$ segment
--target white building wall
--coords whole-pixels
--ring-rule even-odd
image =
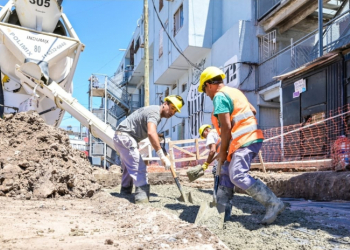
[[[169,34],[174,42],[187,56],[193,58],[190,60],[203,70],[209,66],[220,66],[230,78],[224,82],[231,86],[236,86],[249,75],[250,67],[245,64],[236,64],[236,72],[226,65],[240,61],[253,62],[258,62],[258,41],[256,35],[254,23],[254,0],[175,0],[172,2],[164,1],[164,5],[159,15]],[[198,138],[198,129],[200,125],[207,123],[211,124],[211,113],[213,109],[212,101],[204,94],[199,94],[197,90],[201,71],[196,69],[188,64],[174,47],[164,31],[162,35],[163,56],[159,57],[160,35],[162,28],[154,11],[152,2],[149,0],[150,12],[149,25],[152,38],[150,45],[153,59],[150,66],[150,105],[159,105],[159,96],[163,100],[165,96],[165,90],[169,87],[169,94],[177,94],[183,97],[185,104],[182,111],[167,121],[164,118],[158,128],[159,132],[169,131],[169,136],[173,140],[179,139],[179,126],[183,127],[184,138]],[[183,4],[184,22],[183,26],[174,37],[174,14]],[[248,90],[255,88],[255,67],[241,88]],[[250,102],[257,108],[256,103],[257,95],[253,92],[246,93]],[[163,77],[161,84],[154,84],[163,74],[171,69],[173,78]],[[140,49],[135,58],[135,64],[141,61],[144,49]],[[159,11],[158,1],[155,1],[157,11]],[[186,91],[181,87],[186,83]],[[209,48],[200,50],[191,48]],[[203,105],[197,101],[203,99]],[[176,89],[171,88],[176,83]],[[142,50],[142,54],[138,55]]]

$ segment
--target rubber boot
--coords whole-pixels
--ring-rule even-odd
[[[135,204],[146,203],[150,202],[149,201],[150,191],[150,186],[151,185],[147,184],[146,185],[138,187],[135,188]]]
[[[275,195],[264,183],[259,180],[257,180],[253,185],[246,190],[247,193],[253,198],[260,203],[265,206],[266,210],[266,213],[264,217],[260,223],[263,224],[270,224],[275,221],[275,220],[280,212],[281,213],[285,208],[285,206],[283,202],[275,196]]]
[[[226,221],[230,218],[232,210],[232,204],[234,193],[234,192],[233,188],[229,188],[224,186],[220,186],[218,187],[217,196],[217,203],[221,204],[221,205],[225,206],[225,217],[224,221]]]
[[[120,194],[127,195],[132,193],[133,186],[132,185],[128,187],[125,187],[121,186]]]

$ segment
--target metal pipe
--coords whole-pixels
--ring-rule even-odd
[[[319,56],[320,58],[323,54],[323,0],[318,0],[318,24],[319,42]]]
[[[104,93],[105,91],[104,96],[104,121],[107,125],[107,80],[108,80],[107,76],[105,76]],[[108,144],[104,143],[104,169],[106,169],[106,157],[107,145]]]
[[[145,95],[145,99],[144,106],[148,106],[150,105],[149,100],[149,46],[148,35],[149,31],[148,22],[148,0],[144,0],[144,54],[145,66],[144,81]]]

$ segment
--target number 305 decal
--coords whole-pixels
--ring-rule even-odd
[[[39,6],[43,6],[44,4],[44,7],[49,7],[50,5],[50,0],[30,0],[29,2],[32,4],[37,4]]]

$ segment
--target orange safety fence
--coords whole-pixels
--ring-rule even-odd
[[[347,156],[350,152],[350,144],[347,138],[349,134],[350,111],[349,104],[327,113],[323,111],[312,115],[303,123],[275,128],[268,129],[263,131],[265,139],[261,150],[266,169],[291,169],[328,170],[344,170],[347,166]],[[260,159],[256,158],[253,162],[258,163]]]
[[[349,169],[350,145],[350,106],[346,105],[335,110],[328,112],[321,112],[310,115],[303,123],[292,125],[267,129],[263,131],[265,139],[261,149],[263,162],[267,170],[280,170],[284,171],[303,170],[334,170],[339,171]],[[198,160],[193,159],[193,155],[189,155],[182,151],[175,148],[173,150],[175,159],[185,158],[192,159],[187,161],[175,163],[176,168],[186,168],[204,163],[205,159]],[[161,172],[165,169],[154,161],[149,167],[149,171]],[[263,169],[258,156],[253,161],[251,169]],[[196,153],[196,145],[192,144],[193,145],[181,147],[194,154]],[[198,143],[199,152],[204,153],[206,149],[204,140]]]

